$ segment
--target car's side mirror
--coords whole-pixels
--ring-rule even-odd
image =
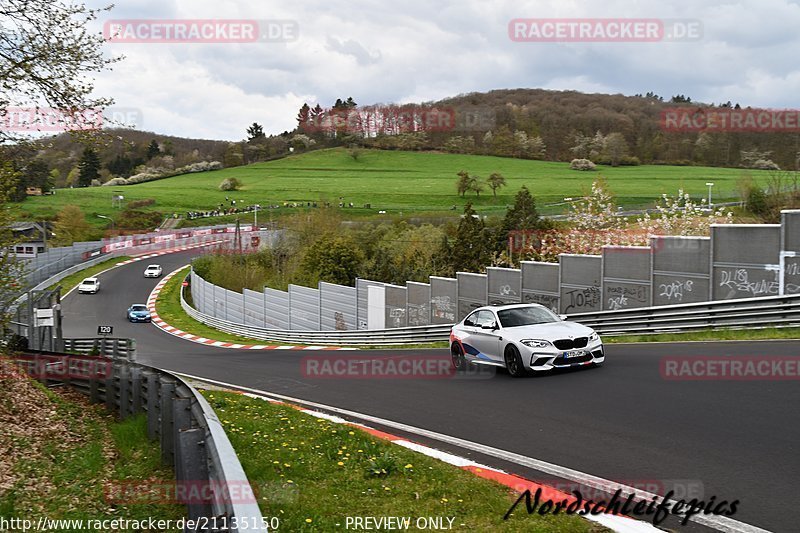
[[[568,315],[564,314],[558,314],[559,318],[563,321],[566,321],[568,319]]]
[[[497,324],[493,322],[493,323],[481,325],[481,329],[486,329],[494,331],[494,330],[498,329]]]

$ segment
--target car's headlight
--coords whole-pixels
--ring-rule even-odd
[[[589,341],[595,341],[599,339],[599,335],[595,332],[592,332],[592,333],[588,338]]]
[[[538,339],[525,339],[520,341],[523,345],[534,348],[546,348],[552,346],[550,342],[546,340]]]

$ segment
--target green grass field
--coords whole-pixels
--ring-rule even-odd
[[[29,198],[19,205],[20,215],[36,218],[53,216],[66,204],[80,205],[92,225],[105,226],[107,222],[96,215],[114,216],[120,209],[112,207],[111,195],[120,194],[128,201],[152,198],[157,202],[151,209],[167,213],[212,209],[225,201],[226,196],[235,199],[239,205],[256,204],[281,204],[285,202],[330,202],[336,206],[341,201],[354,204],[354,208],[345,210],[347,218],[378,216],[378,210],[385,210],[388,216],[404,216],[453,214],[452,205],[460,212],[466,201],[472,201],[480,213],[501,214],[522,185],[526,185],[536,197],[543,212],[551,215],[565,211],[565,205],[551,205],[586,192],[596,177],[605,176],[620,204],[629,207],[648,206],[663,193],[674,194],[680,186],[699,199],[707,196],[706,182],[714,181],[713,200],[736,200],[736,182],[746,171],[739,169],[678,166],[599,167],[597,172],[570,171],[567,163],[523,160],[485,156],[369,150],[356,161],[343,149],[326,149],[268,162],[210,172],[183,175],[138,185],[81,189],[58,189],[55,195]],[[484,179],[493,172],[500,172],[507,178],[507,186],[494,198],[488,189],[477,198],[473,192],[462,198],[456,194],[457,171],[465,170]],[[219,183],[226,177],[237,177],[243,184],[242,190],[231,193],[218,190]],[[297,209],[280,209],[262,212],[258,219],[265,220]],[[747,171],[757,180],[766,178],[766,171]],[[361,208],[366,202],[372,205],[371,209]],[[207,223],[216,223],[218,219],[206,219]]]

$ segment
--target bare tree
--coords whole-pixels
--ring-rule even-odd
[[[91,126],[95,127],[104,107],[113,103],[112,99],[92,96],[95,86],[91,75],[106,69],[121,58],[110,59],[103,56],[101,48],[105,40],[103,36],[86,28],[88,23],[110,8],[90,9],[80,2],[65,3],[48,0],[0,0],[0,118],[4,118],[11,108],[33,110],[34,115],[45,106],[57,111],[67,127],[74,125],[79,129]],[[9,128],[0,131],[0,144],[24,139],[24,135]]]

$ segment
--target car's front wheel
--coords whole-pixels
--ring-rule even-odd
[[[458,371],[462,371],[466,369],[467,363],[464,354],[463,350],[460,344],[456,342],[452,345],[451,349],[451,353],[452,361],[454,368]]]
[[[517,348],[510,344],[505,350],[504,359],[507,370],[512,377],[524,377],[527,373],[524,367],[521,356]]]

